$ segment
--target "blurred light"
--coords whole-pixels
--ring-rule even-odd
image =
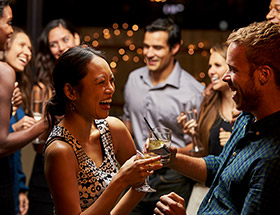
[[[204,48],[205,44],[203,42],[199,42],[198,45],[199,48]]]
[[[205,78],[205,73],[201,72],[199,75],[199,76],[201,79]]]
[[[188,49],[195,49],[195,45],[193,44],[189,44],[188,47]]]
[[[130,43],[129,48],[131,51],[135,50],[135,45],[133,44],[131,44]]]
[[[138,63],[140,60],[141,59],[137,56],[134,56],[133,58],[133,62]]]
[[[116,29],[120,26],[116,23],[114,23],[112,27],[114,28],[112,29]]]
[[[201,54],[203,57],[207,57],[208,56],[208,52],[204,50],[204,51],[201,52]]]
[[[188,52],[189,55],[193,55],[194,54],[194,50],[193,49],[189,49]]]
[[[120,55],[124,55],[125,54],[125,50],[122,48],[120,48],[118,52]]]
[[[97,32],[96,31],[93,35],[93,36],[94,39],[98,39],[99,37],[99,33]]]
[[[129,60],[129,56],[127,55],[123,55],[122,59],[124,60],[122,61],[128,61]]]
[[[106,39],[110,39],[111,35],[109,34],[104,34],[104,38]]]
[[[144,53],[143,52],[142,48],[138,48],[136,52],[138,52],[136,53],[140,55]]]
[[[109,34],[109,32],[110,34],[109,29],[105,28],[103,31],[103,34]]]
[[[133,32],[132,30],[128,30],[127,32],[127,36],[132,37],[134,33]]]
[[[86,35],[85,37],[84,35],[84,40],[85,42],[89,42],[91,40],[90,36]]]
[[[120,34],[120,30],[116,29],[115,31],[114,29],[114,34],[117,36],[121,35]]]
[[[219,28],[223,31],[228,29],[228,22],[225,20],[223,20],[219,22]]]
[[[100,44],[99,43],[97,40],[93,40],[92,42],[92,46],[95,47],[96,47]]]
[[[125,45],[128,46],[133,43],[132,42],[129,38],[128,40],[125,41]]]
[[[117,63],[113,61],[110,63],[110,67],[112,68],[116,68],[117,67]]]
[[[128,28],[128,24],[127,23],[123,23],[122,26],[123,29],[127,29]]]
[[[185,8],[183,4],[165,4],[163,7],[163,13],[166,15],[174,15],[180,12],[183,12]]]
[[[120,59],[116,56],[115,56],[111,59],[115,62],[118,62],[119,60]]]
[[[138,25],[134,24],[132,27],[132,30],[137,31],[139,29]]]

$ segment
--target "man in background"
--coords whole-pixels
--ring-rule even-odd
[[[179,62],[175,60],[175,56],[179,52],[181,41],[181,33],[180,28],[176,25],[172,19],[158,19],[145,28],[143,53],[146,66],[131,72],[125,86],[124,97],[125,101],[124,108],[124,121],[134,138],[135,143],[138,150],[142,151],[146,140],[149,136],[149,129],[144,119],[144,116],[152,127],[165,127],[172,130],[172,145],[176,146],[181,153],[188,153],[191,148],[188,145],[190,139],[186,139],[179,124],[177,122],[177,117],[182,112],[192,108],[199,109],[203,97],[202,93],[205,87],[197,81],[193,76],[181,68]],[[152,214],[156,203],[161,195],[168,193],[172,191],[180,193],[187,203],[193,187],[193,181],[190,179],[169,168],[162,168],[149,177],[151,187],[157,190],[157,193],[148,193],[136,207],[130,215]]]

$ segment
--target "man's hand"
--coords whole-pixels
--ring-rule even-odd
[[[36,122],[34,118],[29,116],[25,116],[17,122],[12,125],[12,127],[14,131],[18,131],[26,129],[30,127],[36,123],[34,122]]]
[[[154,210],[155,214],[160,215],[186,215],[186,212],[185,203],[184,199],[175,193],[173,192],[169,193],[160,197],[160,201],[157,202],[156,207]]]

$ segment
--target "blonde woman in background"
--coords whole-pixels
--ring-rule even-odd
[[[194,126],[197,127],[198,137],[205,150],[204,155],[219,155],[223,149],[223,147],[229,138],[231,134],[234,119],[237,112],[235,108],[235,104],[232,98],[233,94],[227,83],[222,80],[223,76],[228,69],[226,62],[227,45],[223,44],[217,44],[210,49],[210,53],[208,75],[211,80],[211,90],[205,94],[200,109],[198,124],[197,124],[192,121],[188,121],[184,124],[187,115],[181,114],[178,118],[178,123],[183,127],[183,132],[192,135],[190,131]],[[208,188],[200,184],[196,184],[193,189],[192,194],[187,209],[188,214],[196,214],[197,211],[200,204],[208,190]]]

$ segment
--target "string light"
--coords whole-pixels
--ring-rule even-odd
[[[91,40],[90,36],[86,35],[85,37],[84,35],[84,40],[85,42],[89,42]]]
[[[119,52],[120,55],[124,55],[125,54],[125,50],[122,48],[120,48],[118,52]]]

